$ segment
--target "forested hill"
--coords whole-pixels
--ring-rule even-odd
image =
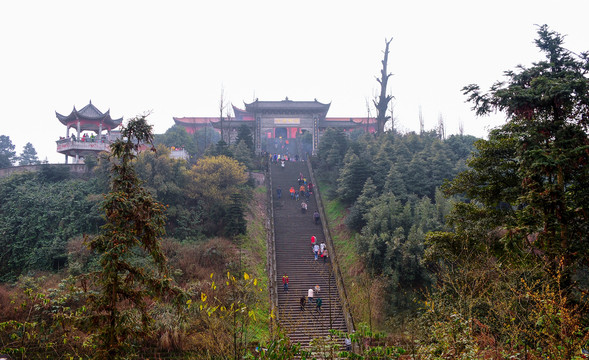
[[[356,138],[335,130],[328,130],[322,137],[315,165],[315,170],[330,199],[341,204],[346,208],[345,222],[352,234],[356,253],[373,278],[372,283],[382,282],[387,292],[382,295],[385,317],[379,317],[383,323],[394,314],[398,318],[404,318],[415,311],[422,292],[432,284],[433,274],[424,260],[426,248],[425,241],[427,232],[445,230],[445,217],[451,209],[451,200],[444,197],[439,189],[446,180],[450,180],[466,168],[465,164],[474,148],[476,137],[455,135],[443,140],[435,131],[403,134],[388,132],[376,138],[371,135],[362,135]],[[353,289],[352,296],[363,292],[367,289]],[[356,310],[356,317],[361,319],[363,310]],[[365,303],[367,299],[356,299],[361,303]]]
[[[93,175],[81,178],[69,172],[69,168],[62,166],[40,165],[40,171],[16,173],[0,179],[0,260],[0,281],[13,281],[20,275],[32,271],[58,271],[68,266],[70,272],[76,274],[87,269],[87,264],[78,264],[69,247],[80,249],[83,235],[96,235],[104,222],[101,207],[103,195],[109,191],[109,162],[102,160],[94,163]],[[211,237],[243,233],[245,228],[243,214],[246,198],[231,198],[234,193],[248,194],[247,188],[248,178],[245,166],[228,156],[219,156],[213,149],[194,166],[184,161],[171,159],[166,147],[159,147],[157,152],[143,152],[136,158],[135,167],[139,177],[145,181],[146,188],[162,203],[167,206],[166,235],[179,241],[200,241]]]

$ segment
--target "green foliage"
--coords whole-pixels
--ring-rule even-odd
[[[160,238],[164,232],[165,215],[163,205],[155,201],[152,196],[141,184],[135,172],[132,161],[141,144],[150,144],[152,140],[151,126],[146,123],[145,115],[131,120],[121,131],[122,137],[111,145],[111,166],[112,176],[110,192],[105,196],[102,207],[105,212],[106,223],[102,226],[100,235],[92,239],[90,243],[92,249],[100,254],[100,270],[93,274],[99,290],[89,301],[91,312],[88,319],[96,325],[95,332],[97,347],[96,358],[121,359],[129,358],[134,352],[132,344],[135,339],[139,339],[147,334],[151,318],[148,311],[147,300],[165,294],[181,295],[180,291],[173,286],[172,280],[169,276],[165,257],[160,246]],[[135,251],[142,251],[151,263],[151,267],[137,266],[131,260]]]
[[[230,237],[234,237],[241,234],[245,234],[247,229],[247,222],[245,218],[244,211],[244,199],[242,195],[237,193],[231,195],[231,201],[227,213],[227,222],[225,228],[225,234]]]
[[[195,132],[194,137],[196,140],[198,151],[199,156],[205,153],[209,147],[217,143],[221,139],[220,135],[212,126],[208,126],[199,130]]]
[[[254,151],[254,145],[252,132],[250,127],[246,125],[242,125],[238,128],[238,132],[236,140],[237,143],[243,141],[249,150],[252,152]]]
[[[250,324],[260,321],[268,321],[267,314],[263,318],[259,318],[258,310],[264,300],[260,295],[264,292],[264,288],[259,279],[252,277],[246,272],[239,276],[234,275],[228,271],[225,277],[218,278],[211,274],[208,288],[203,288],[199,295],[198,304],[193,310],[198,312],[206,330],[202,334],[202,340],[206,345],[207,351],[214,357],[225,357],[242,358],[246,353],[249,342],[253,340],[259,340],[258,335],[250,332],[253,328]],[[282,351],[292,351],[287,347],[278,345]],[[275,356],[270,354],[266,355]]]
[[[191,156],[197,155],[198,151],[196,142],[194,137],[187,133],[186,129],[183,126],[175,125],[170,128],[163,134],[155,136],[154,144],[157,145],[161,144],[168,148],[172,147],[185,149]]]
[[[349,333],[344,332],[334,329],[330,330],[330,333],[339,338],[348,338],[351,342],[352,346],[354,350],[350,351],[342,351],[337,353],[337,357],[332,356],[328,358],[368,360],[369,359],[398,359],[407,352],[401,347],[389,343],[385,333],[376,331],[372,331],[368,325],[361,322],[355,332]]]
[[[31,172],[15,174],[0,180],[0,246],[2,250],[0,260],[3,264],[0,268],[0,278],[4,281],[15,280],[20,274],[30,271],[41,270],[48,271],[61,269],[65,266],[67,257],[66,246],[68,240],[83,233],[96,231],[101,222],[98,211],[98,200],[92,194],[95,189],[94,181],[70,180],[59,182],[46,182],[47,174],[42,171],[37,176]]]
[[[224,140],[220,139],[214,146],[209,147],[205,153],[205,156],[211,157],[218,156],[232,157],[233,154],[232,154],[228,144]]]
[[[361,230],[367,223],[364,216],[374,204],[375,196],[377,195],[376,188],[372,180],[372,178],[368,178],[364,184],[362,192],[350,210],[348,215],[345,220],[347,227],[358,232],[362,231]]]
[[[311,354],[308,352],[301,349],[301,345],[298,343],[291,343],[288,338],[282,336],[266,344],[264,343],[257,347],[252,351],[248,351],[244,359],[269,360],[278,360],[298,358],[302,360],[310,358]]]
[[[9,136],[4,135],[0,135],[0,168],[4,168],[13,166],[13,162],[17,159],[15,159],[16,152],[14,151],[15,147],[12,142]]]
[[[30,142],[28,142],[23,148],[21,155],[16,158],[19,162],[19,165],[35,165],[40,163],[39,159],[38,159],[36,150]]]
[[[338,185],[337,192],[340,199],[345,203],[349,204],[355,201],[362,191],[364,184],[369,173],[369,170],[365,162],[350,149],[346,155],[344,160],[344,164],[340,171],[338,179]]]
[[[85,346],[87,338],[80,330],[77,323],[77,319],[85,314],[85,308],[77,306],[85,299],[85,294],[82,289],[76,286],[74,279],[70,277],[63,280],[55,287],[47,287],[47,277],[21,277],[17,283],[18,294],[4,310],[2,315],[10,317],[0,319],[0,353],[10,355],[14,358],[27,359],[88,359],[93,348]]]
[[[139,153],[134,161],[137,176],[144,181],[145,188],[156,197],[158,201],[166,205],[167,209],[166,233],[170,236],[181,240],[196,239],[202,236],[202,227],[203,215],[199,201],[188,194],[188,184],[191,179],[189,171],[189,164],[183,160],[170,158],[170,151],[160,144],[155,151],[146,151]]]
[[[453,137],[450,143],[441,140],[436,132],[410,133],[404,135],[394,132],[385,133],[377,138],[367,135],[360,136],[357,141],[343,140],[337,137],[346,135],[327,131],[321,139],[318,157],[318,175],[322,181],[322,191],[325,183],[335,190],[331,194],[350,207],[345,221],[348,228],[359,233],[355,237],[357,252],[369,273],[386,283],[386,314],[393,314],[400,323],[418,310],[417,300],[423,297],[422,291],[432,285],[434,278],[432,264],[428,264],[424,258],[426,252],[425,235],[428,231],[446,230],[444,217],[449,214],[450,200],[445,198],[438,190],[446,179],[451,179],[463,165],[470,152],[473,137]],[[334,161],[342,148],[342,144],[346,144],[347,152],[343,162]],[[452,149],[458,149],[459,153],[455,153]]]
[[[253,169],[255,167],[254,162],[254,153],[244,140],[240,140],[231,146],[232,157],[245,166],[249,169]]]
[[[213,205],[226,206],[229,202],[230,196],[235,193],[240,191],[240,189],[246,182],[248,177],[245,171],[245,167],[232,158],[220,155],[222,156],[205,157],[199,160],[196,165],[191,168],[190,172],[191,180],[188,187],[192,197],[202,199],[206,206],[212,207]]]
[[[478,114],[485,114],[495,109],[505,111],[510,118],[507,124],[495,130],[489,135],[489,141],[480,143],[481,152],[476,158],[475,166],[454,189],[464,191],[487,206],[502,201],[508,204],[513,211],[505,226],[515,231],[522,246],[540,250],[543,255],[541,260],[553,267],[558,267],[558,259],[564,256],[567,269],[564,275],[565,283],[572,285],[573,275],[579,267],[588,265],[589,251],[587,244],[588,219],[585,210],[589,205],[589,148],[587,128],[589,115],[589,80],[586,74],[589,67],[589,53],[577,55],[563,48],[564,37],[544,25],[539,27],[536,44],[546,58],[527,68],[521,66],[515,71],[506,71],[507,82],[495,83],[488,94],[481,94],[476,84],[463,88]],[[490,152],[499,153],[501,162],[490,158]],[[527,240],[529,236],[537,237],[532,246]]]
[[[39,167],[38,179],[42,182],[47,183],[53,183],[63,181],[69,179],[71,175],[69,166],[64,166],[44,164]]]
[[[348,145],[348,140],[344,132],[340,130],[335,130],[329,127],[322,136],[319,144],[318,155],[318,169],[325,171],[337,171],[344,160]]]
[[[463,88],[479,116],[495,110],[505,111],[510,118],[506,124],[490,132],[488,140],[480,140],[474,144],[477,151],[466,163],[471,167],[445,186],[446,193],[466,196],[470,203],[457,203],[447,219],[454,232],[437,232],[429,234],[427,255],[438,267],[438,288],[430,295],[425,320],[432,314],[436,314],[424,327],[429,331],[439,329],[441,333],[432,345],[439,354],[463,352],[470,357],[468,348],[452,344],[453,339],[463,338],[473,350],[477,343],[481,351],[500,352],[503,357],[529,356],[535,358],[577,358],[581,347],[587,345],[587,310],[584,296],[587,292],[587,220],[589,174],[587,166],[589,155],[587,127],[589,96],[589,54],[576,55],[562,47],[563,37],[544,26],[539,26],[536,44],[546,56],[545,60],[504,73],[508,80],[494,84],[488,93],[482,94],[476,84]],[[463,326],[456,331],[457,318]]]

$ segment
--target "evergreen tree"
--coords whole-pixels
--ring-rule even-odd
[[[348,149],[348,140],[344,132],[339,129],[328,128],[324,133],[321,138],[318,151],[319,167],[325,170],[335,170],[337,171],[343,162]]]
[[[35,165],[41,163],[38,159],[36,150],[30,142],[28,142],[23,148],[23,150],[20,156],[18,156],[19,165]]]
[[[365,161],[363,161],[350,149],[345,157],[344,164],[340,172],[340,175],[337,181],[338,185],[337,191],[338,195],[343,202],[349,204],[353,203],[360,194],[369,173],[369,170]]]
[[[386,136],[382,136],[379,138],[383,139],[383,143],[374,158],[370,167],[374,183],[379,192],[382,192],[386,182],[387,175],[392,167],[393,163],[391,159],[393,151],[392,145],[386,140]]]
[[[435,191],[435,187],[441,186],[445,180],[449,180],[453,178],[455,174],[453,173],[454,167],[451,158],[450,152],[445,144],[439,141],[434,141],[430,147],[428,153],[429,153],[431,174],[431,185],[432,187],[429,192],[429,196],[433,196]]]
[[[417,194],[419,196],[427,196],[430,192],[430,188],[433,192],[429,166],[423,153],[417,153],[408,165],[407,170],[403,175],[404,182],[409,193]]]
[[[366,225],[365,215],[374,204],[375,199],[377,196],[377,189],[373,182],[371,178],[368,178],[365,183],[362,192],[351,209],[345,221],[346,225],[351,229],[360,232],[362,228]]]
[[[390,192],[396,196],[399,199],[403,201],[407,200],[407,189],[404,182],[403,176],[397,170],[397,166],[391,166],[386,178],[383,190],[383,192]]]
[[[220,156],[233,157],[233,155],[227,143],[223,140],[219,140],[214,147],[210,147],[207,151],[206,154],[208,156]]]
[[[15,159],[16,152],[14,151],[15,147],[12,142],[9,136],[4,135],[0,135],[0,168],[4,168],[13,166],[13,163]]]
[[[231,200],[227,214],[227,223],[225,227],[225,234],[230,237],[234,237],[241,234],[245,234],[247,230],[247,223],[244,212],[243,196],[238,193],[231,194]]]
[[[242,140],[252,153],[254,150],[254,145],[252,133],[250,127],[246,125],[242,125],[238,128],[238,132],[237,136],[236,141],[238,144]]]
[[[111,145],[111,190],[105,197],[102,207],[105,212],[105,222],[99,235],[90,241],[91,248],[100,254],[100,269],[95,274],[96,284],[100,288],[97,294],[90,297],[91,320],[96,326],[96,334],[99,342],[96,357],[102,359],[126,359],[132,357],[133,351],[132,343],[139,341],[146,336],[151,318],[148,312],[148,299],[165,294],[181,294],[172,286],[172,281],[168,274],[166,259],[160,245],[160,238],[164,232],[165,215],[163,205],[155,201],[150,193],[145,190],[135,172],[132,162],[142,144],[151,144],[152,140],[151,126],[146,123],[145,115],[131,120],[121,131],[122,137]],[[141,252],[151,260],[151,269],[140,266],[132,261],[132,255]]]
[[[253,167],[253,151],[249,148],[245,140],[240,140],[231,146],[232,156],[233,158],[250,169]]]
[[[195,132],[193,136],[197,145],[199,155],[204,154],[208,148],[217,143],[221,138],[219,133],[211,126],[207,126]]]
[[[519,66],[516,71],[505,71],[507,81],[495,83],[488,93],[482,93],[477,85],[470,85],[464,88],[478,115],[484,115],[496,110],[505,111],[509,118],[508,123],[490,133],[489,140],[478,142],[479,153],[471,163],[475,166],[457,181],[452,192],[462,192],[488,206],[492,206],[503,200],[509,207],[503,207],[510,217],[505,219],[504,225],[509,231],[504,241],[529,250],[555,273],[562,259],[566,270],[563,275],[563,284],[565,288],[574,283],[574,274],[578,269],[589,265],[589,249],[587,236],[589,228],[589,217],[586,210],[589,206],[589,145],[587,129],[589,125],[589,81],[587,74],[589,67],[589,53],[574,54],[563,47],[564,37],[544,25],[539,27],[536,45],[545,55],[545,59],[529,67]],[[496,152],[504,160],[500,163],[488,156]]]

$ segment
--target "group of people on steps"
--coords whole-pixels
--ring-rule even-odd
[[[313,193],[314,185],[310,182],[308,182],[305,176],[300,172],[297,181],[298,185],[289,187],[289,192],[291,200],[297,201],[301,200],[301,211],[304,215],[308,209],[308,204],[310,197]],[[301,311],[305,310],[307,304],[315,304],[315,308],[317,312],[321,313],[321,309],[323,301],[318,295],[320,291],[320,286],[315,284],[315,287],[308,289],[307,296],[302,296],[300,299],[300,307]],[[311,246],[315,261],[320,257],[322,258],[324,263],[326,263],[328,258],[328,251],[325,243],[317,244],[316,237],[314,234],[311,238]],[[284,292],[288,292],[289,277],[285,272],[282,279],[283,288]],[[319,225],[320,221],[320,217],[319,213],[316,209],[313,214],[313,220],[316,225]],[[281,200],[282,194],[282,190],[280,186],[276,187],[277,198]]]

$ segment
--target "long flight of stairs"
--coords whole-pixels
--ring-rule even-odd
[[[317,207],[314,194],[310,196],[306,213],[301,212],[301,201],[291,200],[289,192],[290,187],[299,188],[297,180],[301,172],[309,181],[309,173],[306,163],[289,161],[284,168],[275,164],[271,165],[272,188],[273,192],[276,264],[278,289],[278,301],[280,325],[293,343],[299,343],[306,348],[312,339],[329,337],[329,329],[347,330],[333,272],[330,262],[322,259],[314,260],[311,244],[311,236],[315,235],[318,243],[325,242],[325,237],[321,226],[314,223],[313,214]],[[307,291],[317,285],[321,288],[314,296],[322,299],[321,313],[317,311],[315,303],[307,303],[304,310],[300,310],[300,297],[307,297]],[[282,277],[285,273],[289,278],[289,291],[285,292],[282,286]],[[278,200],[276,190],[279,186],[282,190],[282,197]]]

